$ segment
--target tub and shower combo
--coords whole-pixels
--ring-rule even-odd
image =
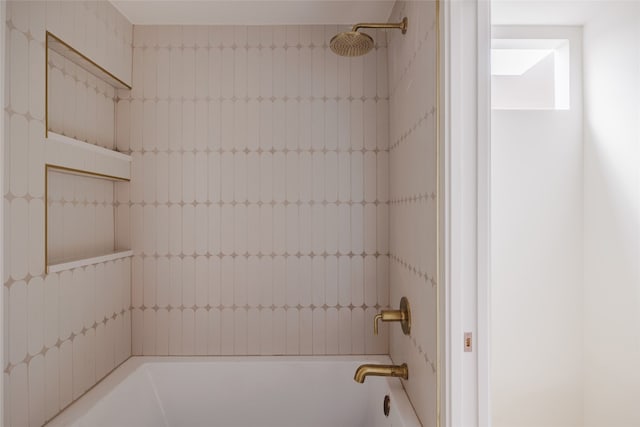
[[[47,424],[51,427],[202,427],[206,426],[229,427],[417,427],[421,425],[399,379],[409,380],[409,368],[405,363],[395,365],[388,356],[318,356],[300,357],[284,356],[202,357],[196,356],[170,357],[132,357]],[[406,32],[407,22],[405,18],[398,24],[355,24],[351,31],[338,34],[331,40],[330,47],[337,54],[343,56],[361,56],[374,47],[373,38],[357,30],[361,28],[392,28]],[[408,301],[403,297],[398,310],[382,310],[374,319],[373,330],[377,334],[379,321],[401,323],[403,334],[410,335],[410,313]]]
[[[326,356],[304,357],[275,356],[271,357],[132,357],[50,423],[49,427],[201,427],[206,426],[229,427],[419,427],[420,423],[404,391],[399,378],[409,380],[409,369],[406,364],[394,365],[388,356]],[[382,310],[374,319],[374,332],[378,331],[378,321],[399,322],[404,333],[410,334],[410,311],[407,299],[402,298],[399,310]],[[369,376],[384,377],[365,381]]]
[[[70,426],[75,427],[196,427],[207,426],[230,427],[416,427],[421,426],[398,378],[409,380],[409,369],[406,364],[394,365],[388,356],[304,357],[274,356],[270,357],[132,357],[105,379],[51,422],[50,427]],[[403,298],[399,310],[384,310],[373,319],[376,333],[378,320],[400,322],[405,333],[410,333],[410,312],[407,300]],[[364,382],[370,376],[383,377]]]
[[[421,426],[397,378],[378,378],[359,384],[353,380],[354,372],[360,364],[389,364],[389,357],[283,357],[132,357],[95,387],[51,422],[49,427],[202,427],[206,426],[237,427],[414,427]]]

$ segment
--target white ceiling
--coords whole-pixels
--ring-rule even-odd
[[[115,7],[135,25],[167,25],[171,24],[188,25],[268,25],[305,24],[343,24],[352,25],[358,22],[387,22],[394,2],[385,0],[222,0],[110,0]]]
[[[587,24],[592,18],[607,8],[613,8],[626,2],[615,0],[492,0],[491,5],[491,17],[493,25],[556,25],[579,26]]]

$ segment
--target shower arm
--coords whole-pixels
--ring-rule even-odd
[[[407,30],[407,18],[404,18],[401,22],[397,23],[356,23],[352,28],[353,33],[357,31],[361,28],[386,29],[400,29],[404,35]]]

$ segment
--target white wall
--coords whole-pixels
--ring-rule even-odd
[[[520,76],[492,76],[491,82],[492,86],[492,108],[505,109],[522,109],[523,105],[528,109],[553,109],[555,102],[555,90],[554,79],[550,78],[555,72],[554,54],[550,54]]]
[[[521,27],[493,37],[534,38],[569,38],[572,64],[571,110],[521,111],[492,110],[492,320],[492,410],[494,427],[582,426],[582,252],[582,113],[580,60],[581,46],[581,30],[576,27],[547,29]]]
[[[640,408],[637,403],[640,393],[640,124],[640,5],[629,3],[607,7],[595,18],[588,22],[584,29],[585,158],[584,185],[585,205],[584,224],[585,228],[584,337],[585,388],[584,395],[585,426],[640,426]]]

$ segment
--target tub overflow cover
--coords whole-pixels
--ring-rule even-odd
[[[390,399],[389,395],[385,395],[383,405],[383,411],[385,416],[388,417],[390,412]]]

